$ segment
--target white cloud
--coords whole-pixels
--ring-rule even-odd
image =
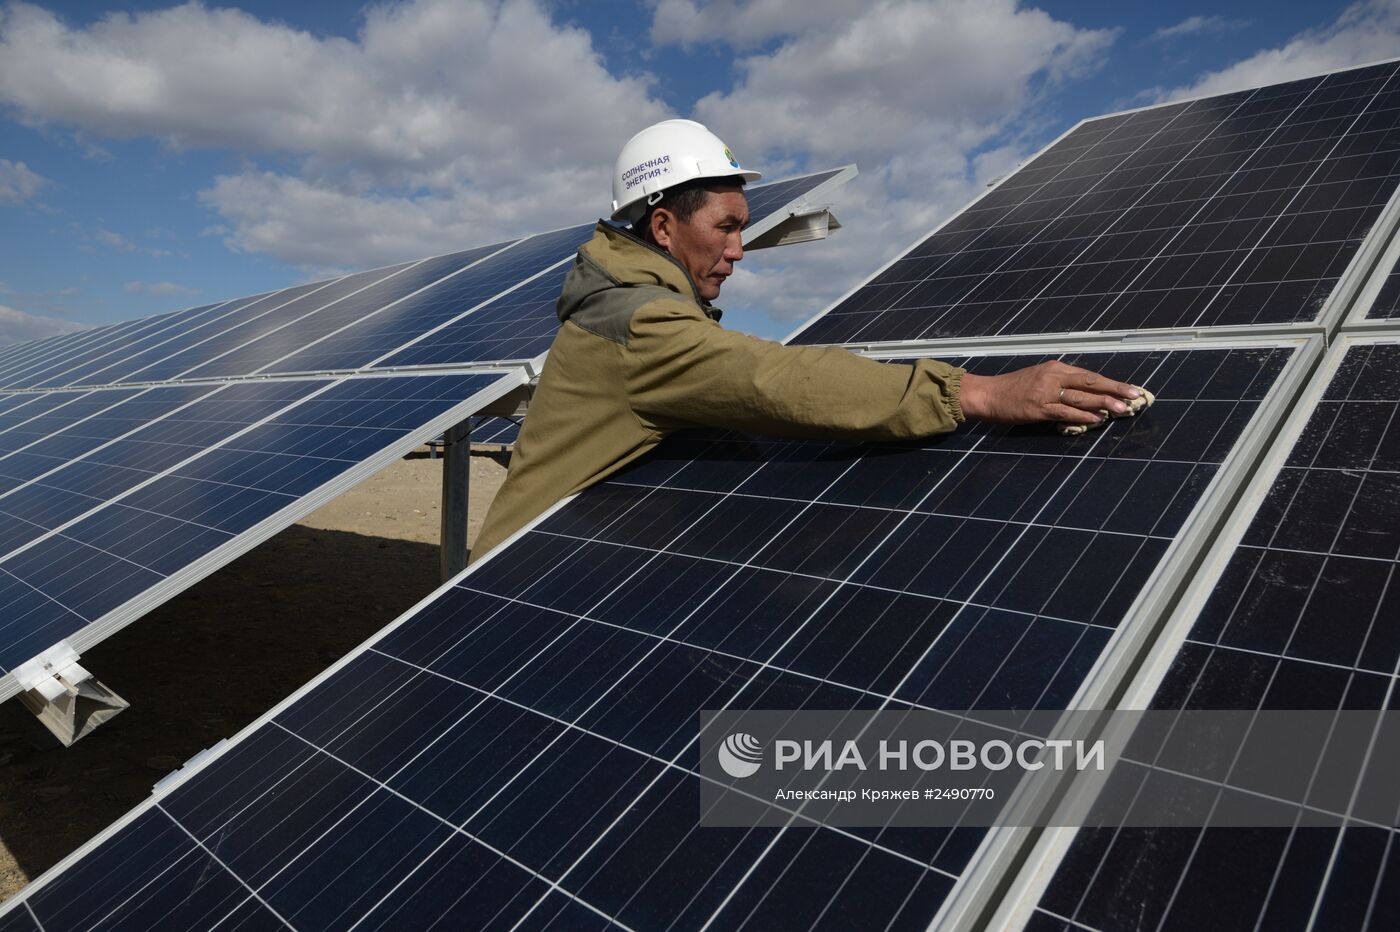
[[[455,250],[496,240],[510,233],[540,231],[571,222],[585,222],[603,213],[611,159],[601,173],[598,165],[565,165],[504,183],[492,190],[469,184],[420,195],[397,196],[348,192],[336,186],[271,172],[248,171],[218,178],[212,187],[200,194],[202,201],[219,212],[229,227],[210,231],[239,251],[271,253],[286,261],[309,267],[365,267]]]
[[[1400,46],[1400,0],[1363,0],[1348,7],[1331,24],[1300,33],[1282,46],[1263,50],[1224,69],[1205,75],[1192,85],[1158,92],[1157,99],[1166,100],[1220,93],[1281,82],[1394,57]]]
[[[33,171],[23,162],[14,162],[0,158],[0,205],[17,205],[31,198],[50,181]]]
[[[4,305],[0,305],[0,345],[7,345],[20,342],[24,342],[85,329],[84,325],[58,318],[32,315]]]
[[[1168,41],[1188,36],[1229,32],[1247,25],[1246,21],[1229,19],[1222,16],[1208,16],[1194,15],[1170,26],[1159,28],[1151,34],[1148,41],[1157,42]]]
[[[555,24],[538,0],[421,0],[370,6],[355,38],[321,37],[236,10],[207,8],[194,3],[148,13],[114,13],[80,29],[35,6],[17,3],[0,11],[0,99],[32,124],[57,124],[104,137],[156,137],[175,147],[231,148],[253,154],[290,154],[297,167],[291,174],[252,165],[218,180],[203,196],[231,229],[230,244],[304,262],[311,242],[335,243],[335,264],[356,266],[439,251],[598,213],[618,141],[668,113],[645,77],[610,76],[584,30]],[[292,220],[276,194],[331,209]]]
[[[156,259],[161,259],[173,257],[190,258],[187,252],[140,245],[124,235],[101,226],[88,226],[72,222],[69,227],[81,241],[81,250],[90,253],[97,253],[105,250],[120,253],[129,253],[138,252]]]
[[[97,228],[91,232],[90,238],[99,244],[120,252],[128,252],[135,251],[138,247],[124,236],[113,231],[103,228]]]
[[[179,296],[191,296],[199,293],[197,289],[166,281],[153,283],[137,281],[130,281],[125,284],[124,291],[129,294],[140,294],[160,297]]]
[[[673,43],[685,45],[713,41],[723,41],[738,47],[748,47],[775,37],[801,34],[816,26],[839,22],[860,8],[847,0],[711,0],[653,0],[652,41],[659,46]]]
[[[891,0],[842,4],[843,14],[808,15],[806,4],[761,0],[708,4],[661,3],[656,16],[695,6],[698,17],[686,33],[674,19],[653,29],[676,40],[729,39],[748,22],[761,35],[760,13],[774,16],[784,7],[806,26],[779,41],[775,49],[740,58],[740,80],[731,92],[709,94],[696,105],[695,116],[712,127],[745,161],[769,168],[822,168],[856,160],[862,173],[838,203],[837,213],[846,227],[826,244],[754,254],[725,288],[725,307],[767,306],[790,322],[810,316],[980,192],[987,183],[1029,153],[1020,131],[1042,129],[1034,108],[1047,89],[1092,71],[1116,36],[1113,31],[1085,30],[1009,0]]]

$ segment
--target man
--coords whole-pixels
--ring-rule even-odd
[[[1003,423],[1055,422],[1097,424],[1102,410],[1125,414],[1138,389],[1056,361],[998,376],[983,377],[931,359],[907,365],[874,362],[838,348],[789,347],[722,329],[713,301],[743,254],[741,233],[749,218],[742,186],[760,175],[742,168],[726,146],[700,123],[670,119],[641,131],[622,148],[614,175],[613,220],[631,222],[630,231],[600,221],[590,241],[581,248],[556,306],[562,325],[551,348],[504,483],[490,510],[471,557],[477,560],[559,500],[610,475],[658,444],[670,431],[708,425],[764,435],[852,440],[896,440],[948,432],[968,417]]]

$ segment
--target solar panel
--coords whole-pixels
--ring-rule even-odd
[[[797,333],[794,343],[863,343],[880,341],[1132,330],[1310,326],[1341,313],[1395,221],[1393,209],[1378,223],[1400,180],[1400,64],[1392,62],[1256,89],[1086,120]]]
[[[0,699],[20,689],[12,673],[17,666],[62,641],[81,651],[421,442],[524,381],[519,372],[454,374],[177,385],[85,392],[45,414],[0,432],[0,654]]]
[[[1276,338],[1200,350],[1179,344],[1072,355],[1070,360],[1156,389],[1159,401],[1147,414],[1076,440],[1042,429],[977,426],[918,443],[870,445],[765,440],[728,434],[681,434],[617,477],[564,503],[153,798],[8,906],[7,919],[57,928],[171,915],[204,924],[230,919],[372,927],[468,921],[474,925],[620,924],[637,927],[720,925],[927,927],[984,839],[981,830],[698,829],[696,715],[704,708],[1060,708],[1110,676],[1123,643],[1149,620],[1194,555],[1194,534],[1222,511],[1319,346]],[[1043,358],[992,354],[977,358],[978,372],[1006,371]]]
[[[1397,709],[1400,699],[1394,689],[1400,647],[1400,337],[1345,337],[1330,353],[1244,505],[1226,528],[1213,557],[1188,591],[1171,627],[1122,703],[1124,707],[1164,709]],[[1028,927],[1116,929],[1146,923],[1155,928],[1255,929],[1293,925],[1324,929],[1394,928],[1400,921],[1400,862],[1395,831],[1356,825],[1346,828],[1256,828],[1061,830],[1047,839],[1036,871],[1049,885],[1017,903],[1017,923],[1035,914]]]

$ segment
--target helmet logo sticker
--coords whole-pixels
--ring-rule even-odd
[[[733,155],[730,149],[726,146],[724,149],[724,155],[728,160],[730,165],[735,168],[740,168],[739,164]]]

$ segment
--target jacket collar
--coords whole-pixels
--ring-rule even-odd
[[[649,284],[667,288],[697,303],[710,319],[719,320],[723,312],[700,297],[696,286],[688,271],[672,256],[629,231],[600,220],[591,239],[580,249],[620,285]]]

